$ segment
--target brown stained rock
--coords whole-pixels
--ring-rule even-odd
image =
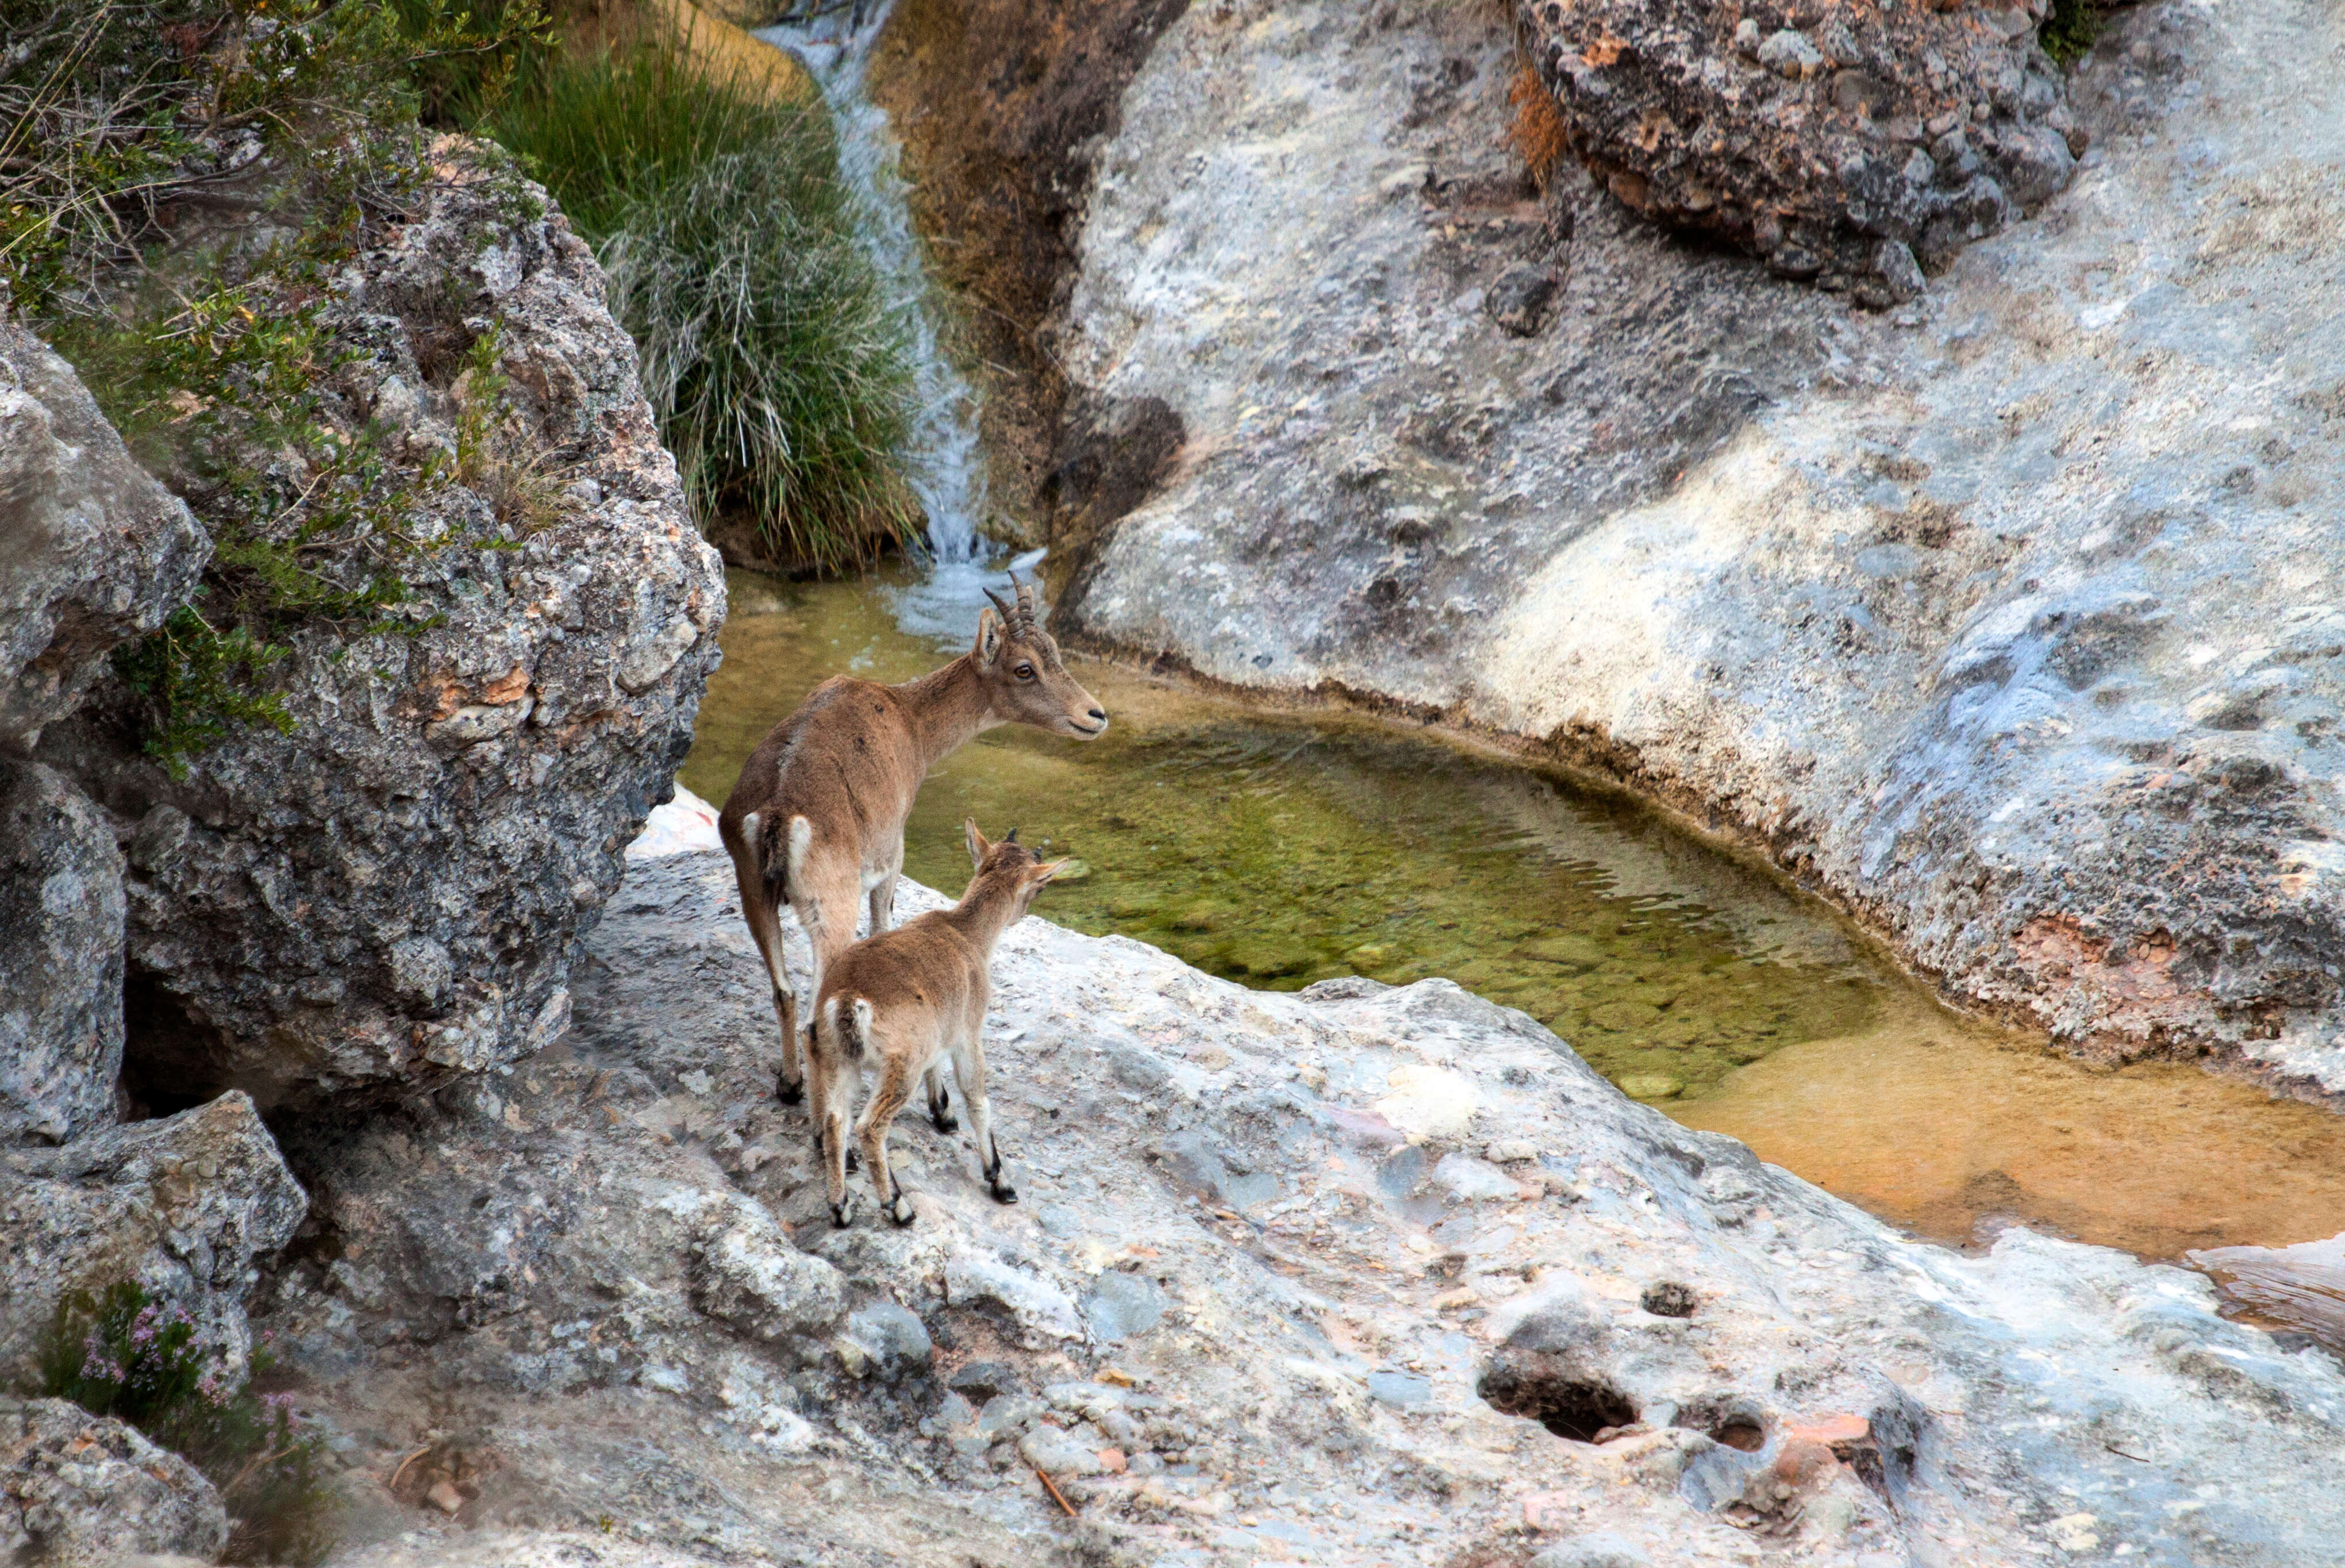
[[[2084,140],[2068,111],[2065,78],[2035,45],[2040,9],[1822,4],[1712,6],[1686,0],[1520,0],[1518,24],[1537,71],[1562,110],[1572,150],[1623,204],[1668,225],[1712,233],[1760,257],[1778,274],[1850,291],[1877,307],[1909,299],[1966,243],[1994,232],[2066,187]]]

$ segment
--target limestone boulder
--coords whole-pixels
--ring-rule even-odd
[[[35,1140],[58,1142],[112,1122],[123,1050],[123,860],[105,816],[59,775],[41,766],[0,758],[0,1145]]]
[[[406,526],[426,545],[398,561],[408,596],[388,626],[306,626],[270,676],[294,723],[289,733],[240,727],[197,756],[178,780],[138,752],[130,697],[119,691],[49,738],[45,751],[134,828],[127,894],[130,967],[144,1021],[131,1049],[134,1083],[180,1095],[243,1086],[265,1105],[447,1079],[531,1054],[567,1027],[574,946],[620,879],[622,849],[671,786],[716,647],[725,605],[720,563],[697,535],[639,388],[635,349],[604,308],[603,278],[588,249],[539,192],[451,142],[435,148],[435,174],[411,213],[339,274],[322,323],[341,354],[325,410],[352,429],[372,423],[418,463],[457,451],[467,408],[494,407],[519,442],[420,497]],[[494,404],[473,377],[485,351],[502,386]]]
[[[2339,17],[2299,0],[2256,0],[2218,12],[2163,4],[2120,10],[2068,89],[2087,148],[2079,177],[2030,217],[1966,248],[1924,295],[1886,312],[1766,272],[1642,219],[1569,167],[1536,197],[1505,143],[1515,62],[1507,31],[1465,8],[1382,11],[1372,26],[1345,6],[1241,7],[1244,27],[1189,11],[1134,77],[1088,210],[1061,342],[1068,373],[1103,400],[1164,399],[1188,433],[1181,465],[1072,565],[1058,613],[1069,631],[1246,687],[1337,694],[1494,732],[1607,773],[1746,840],[1872,923],[1957,997],[2032,1021],[2096,1059],[2198,1055],[2310,1096],[2345,1096],[2345,807],[2336,737],[2345,708],[2345,577],[2332,535],[2345,461],[2338,179],[2345,142],[2322,102]],[[1561,279],[1536,336],[1492,319],[1494,290],[1527,264]],[[1609,15],[1624,52],[1581,79],[1641,92],[1635,18],[1593,5],[1541,26]],[[1975,38],[1995,12],[1878,13]],[[1657,148],[1693,134],[1690,113],[1651,120]],[[1970,56],[1946,46],[1949,93]],[[1718,55],[1702,80],[1747,69]],[[1815,88],[1774,74],[1769,95]]]
[[[103,668],[110,649],[157,626],[187,599],[211,552],[210,540],[186,505],[137,463],[70,366],[20,324],[0,320],[0,750],[27,750],[46,725],[68,713]]]
[[[105,1568],[154,1556],[213,1562],[227,1543],[228,1525],[221,1500],[212,1484],[182,1458],[155,1444],[133,1428],[57,1400],[19,1400],[0,1396],[0,1552],[12,1563],[55,1564],[58,1568]]]
[[[119,1282],[135,1281],[155,1300],[178,1304],[195,1319],[200,1338],[219,1349],[232,1367],[244,1364],[250,1341],[244,1304],[265,1264],[291,1238],[307,1211],[307,1198],[246,1095],[232,1092],[207,1105],[162,1119],[124,1125],[87,1134],[59,1148],[0,1151],[0,1384],[33,1381],[59,1305],[81,1290],[99,1295]]]
[[[2066,77],[2035,43],[2045,0],[2023,0],[2001,8],[1982,5],[1713,6],[1696,0],[1519,0],[1517,14],[1528,56],[1560,112],[1569,148],[1614,197],[1643,216],[1714,235],[1758,255],[1778,274],[1851,290],[1875,305],[1909,299],[1965,244],[1996,231],[2066,187],[2086,139],[2067,103]]]

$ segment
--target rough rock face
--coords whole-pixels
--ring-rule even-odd
[[[36,1138],[58,1142],[113,1121],[123,1049],[123,860],[104,815],[52,769],[0,757],[0,1145]]]
[[[79,1289],[100,1293],[120,1281],[136,1280],[155,1299],[182,1305],[197,1321],[198,1332],[240,1367],[250,1343],[243,1305],[259,1270],[295,1234],[308,1202],[246,1095],[233,1092],[196,1110],[85,1135],[62,1148],[0,1151],[0,1386],[37,1377],[39,1354],[59,1302]]]
[[[185,1461],[116,1419],[96,1417],[64,1400],[0,1399],[0,1551],[10,1563],[56,1564],[59,1568],[107,1568],[154,1554],[212,1562],[226,1545],[228,1526],[215,1487]]]
[[[434,494],[414,533],[451,541],[404,564],[411,635],[315,628],[298,634],[280,678],[294,732],[246,728],[197,757],[185,782],[172,782],[100,714],[53,734],[48,751],[137,828],[129,855],[130,952],[145,1023],[131,1049],[135,1079],[175,1087],[240,1084],[266,1102],[476,1070],[533,1052],[566,1025],[571,947],[619,879],[623,846],[669,786],[716,651],[725,595],[717,557],[696,535],[638,386],[634,347],[604,310],[602,278],[585,245],[515,180],[481,177],[456,148],[442,148],[444,163],[415,217],[342,273],[328,320],[336,343],[353,351],[333,390],[349,422],[386,421],[411,451],[456,448],[454,379],[481,335],[494,332],[512,412],[530,447],[488,476]],[[496,485],[559,483],[551,517],[513,547],[483,544]]]
[[[29,750],[44,727],[71,710],[113,647],[154,628],[186,600],[210,553],[210,540],[186,506],[137,464],[69,366],[21,326],[0,320],[0,557],[7,565],[0,576],[0,750]]]
[[[1973,246],[1914,306],[1881,316],[1668,239],[1572,178],[1545,205],[1527,199],[1501,144],[1508,42],[1469,7],[1377,15],[1310,4],[1194,8],[1167,33],[1127,93],[1088,214],[1062,345],[1070,375],[1102,398],[1167,402],[1189,432],[1180,467],[1075,572],[1061,612],[1093,638],[1248,687],[1351,693],[1493,732],[1602,769],[1753,842],[1882,929],[1954,993],[2040,1021],[2072,1048],[2106,1057],[2202,1051],[2310,1095],[2345,1094],[2337,972],[2345,957],[2336,728],[2345,708],[2345,585],[2331,535],[2345,464],[2345,279],[2335,243],[2345,132],[2323,102],[2340,18],[2299,0],[2252,0],[2218,12],[2171,3],[2122,13],[2071,89],[2093,150],[2037,218]],[[1528,266],[1558,284],[1532,336],[1492,319],[1502,280]]]
[[[1846,290],[1878,306],[1909,299],[1966,243],[1995,231],[2066,187],[2086,139],[2067,107],[2064,75],[2035,45],[2047,0],[2019,0],[2006,7],[1951,4],[1713,5],[1696,0],[1518,0],[1526,50],[1562,112],[1571,148],[1612,194],[1639,213],[1721,236],[1761,256],[1776,273]]]
[[[2157,1564],[2325,1565],[2345,1524],[2345,1490],[2328,1458],[2345,1436],[2345,1373],[2218,1317],[2203,1278],[2012,1230],[1976,1259],[1912,1242],[1719,1136],[1689,1132],[1620,1097],[1536,1023],[1437,982],[1253,994],[1124,939],[1092,940],[1029,919],[1004,939],[989,1033],[995,1125],[1022,1202],[991,1203],[964,1141],[907,1116],[893,1139],[917,1222],[833,1228],[800,1112],[773,1105],[771,1013],[721,851],[640,862],[593,938],[574,1033],[542,1057],[418,1108],[414,1123],[316,1131],[327,1226],[280,1279],[269,1321],[367,1483],[423,1441],[462,1442],[479,1484],[445,1525],[387,1496],[361,1495],[354,1562],[548,1562],[582,1544],[625,1563],[678,1540],[706,1561],[1449,1563],[1749,1562],[1758,1543],[1822,1563],[2003,1563],[2096,1552]],[[783,1337],[700,1282],[717,1259],[758,1255],[743,1278],[819,1279],[817,1305]],[[1081,1512],[1070,1522],[1033,1480],[1039,1467]]]

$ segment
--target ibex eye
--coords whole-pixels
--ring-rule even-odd
[[[1021,680],[1030,680],[1034,678],[1035,673],[1033,667],[1030,664],[1022,664],[1016,668],[1015,674]]]

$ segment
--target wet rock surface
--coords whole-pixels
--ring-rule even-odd
[[[0,756],[0,1145],[29,1141],[58,1142],[113,1122],[123,1048],[124,920],[123,864],[111,825],[97,808],[53,770]]]
[[[1760,256],[1775,273],[1844,290],[1876,307],[1908,300],[1967,243],[1995,232],[2066,188],[2087,139],[2068,107],[2065,74],[2035,46],[2044,0],[2015,5],[1717,7],[1687,0],[1520,0],[1517,14],[1528,54],[1561,111],[1570,148],[1610,194],[1634,210],[1666,223],[1717,236]]]
[[[19,324],[0,321],[0,546],[8,568],[0,576],[0,750],[29,750],[44,727],[71,711],[114,647],[157,626],[187,598],[211,551],[210,540],[185,505],[136,463],[70,366]]]
[[[592,254],[538,194],[447,143],[418,211],[335,280],[328,337],[345,354],[326,406],[353,427],[379,421],[411,453],[456,450],[457,379],[487,335],[524,446],[476,480],[434,491],[412,528],[439,545],[403,561],[405,628],[307,627],[274,675],[295,728],[241,728],[198,756],[178,782],[139,753],[118,695],[49,734],[43,753],[134,828],[128,845],[133,1088],[164,1102],[234,1084],[271,1104],[431,1081],[526,1055],[565,1027],[572,947],[620,877],[621,853],[683,756],[725,609],[720,565],[694,529],[637,382],[635,350],[608,314]],[[498,484],[535,486],[544,516],[502,544],[492,521]]]
[[[228,1527],[221,1502],[212,1484],[187,1462],[118,1420],[92,1415],[63,1400],[0,1399],[0,1550],[14,1563],[56,1564],[60,1568],[102,1568],[155,1557],[212,1562],[227,1543]]]
[[[246,1095],[231,1092],[208,1105],[168,1117],[92,1132],[58,1149],[0,1150],[0,1386],[38,1381],[40,1357],[60,1302],[83,1290],[98,1297],[123,1280],[137,1283],[152,1300],[185,1307],[206,1341],[219,1348],[231,1366],[242,1367],[250,1343],[244,1303],[261,1269],[296,1233],[308,1202]]]
[[[2294,0],[2213,11],[2173,3],[2120,12],[2068,89],[2088,149],[2073,181],[2033,218],[1968,247],[1921,299],[1881,314],[1671,237],[1569,171],[1535,199],[1505,146],[1509,40],[1470,10],[1245,5],[1193,8],[1164,35],[1127,92],[1084,218],[1078,274],[1058,337],[1072,382],[1104,400],[1162,399],[1187,432],[1178,466],[1070,571],[1061,616],[1094,641],[1247,687],[1333,693],[1501,734],[1610,774],[1751,843],[1869,921],[1953,993],[2047,1027],[2068,1048],[2105,1060],[2197,1053],[2316,1099],[2345,1094],[2336,975],[2345,947],[2337,867],[2338,557],[2328,534],[2345,457],[2335,196],[2345,144],[2321,105],[2338,17]],[[1522,268],[1560,280],[1536,333],[1519,332]],[[1968,6],[1919,25],[1986,26]]]
[[[2219,1319],[2203,1278],[2013,1230],[1980,1259],[1913,1243],[1721,1138],[1686,1131],[1621,1098],[1535,1022],[1441,983],[1335,983],[1299,995],[1250,993],[1124,939],[1088,939],[1030,918],[1003,940],[989,1032],[995,1124],[1022,1202],[993,1204],[967,1147],[908,1116],[893,1135],[916,1223],[833,1228],[801,1113],[772,1103],[773,1015],[721,852],[640,860],[590,941],[573,1034],[533,1059],[411,1105],[403,1118],[311,1131],[291,1155],[319,1189],[318,1218],[278,1276],[266,1320],[352,1471],[351,1563],[631,1562],[1731,1563],[1782,1549],[1816,1563],[1986,1563],[2096,1550],[2160,1564],[2325,1563],[2345,1515],[2330,1454],[2345,1433],[2345,1378],[2334,1362]],[[431,1464],[465,1479],[435,1505],[413,1479]],[[1078,1512],[1070,1520],[1034,1479],[1041,1468]],[[939,901],[908,888],[907,914]]]

